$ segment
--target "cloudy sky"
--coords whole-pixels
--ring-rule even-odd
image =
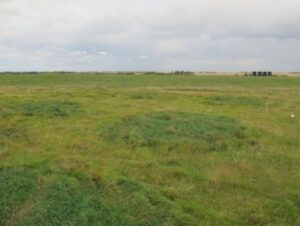
[[[0,0],[0,71],[47,70],[105,71],[110,70],[146,70],[169,71],[173,70],[216,71],[270,70],[279,71],[300,71],[300,0],[105,0]]]

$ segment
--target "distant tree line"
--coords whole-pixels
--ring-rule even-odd
[[[176,71],[171,74],[178,75],[194,75],[194,72],[186,71]]]

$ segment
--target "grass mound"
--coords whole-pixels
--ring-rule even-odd
[[[264,102],[259,98],[254,97],[238,96],[209,96],[208,98],[207,96],[205,101],[207,104],[216,105],[227,105],[246,106],[263,106],[264,104]]]
[[[166,145],[172,149],[182,145],[188,146],[188,148],[194,148],[202,150],[208,150],[221,151],[230,148],[240,148],[246,145],[255,145],[256,143],[255,136],[253,131],[243,126],[236,120],[230,118],[196,113],[170,112],[159,112],[149,114],[132,116],[124,119],[120,122],[109,128],[105,132],[105,136],[109,142],[124,142],[132,146],[137,146],[156,147],[159,145]]]
[[[122,178],[108,184],[104,182],[97,182],[84,176],[76,177],[66,173],[47,171],[36,168],[29,168],[27,169],[8,169],[0,171],[0,225],[101,225],[119,226],[166,225],[185,225],[184,221],[189,220],[180,209],[164,200],[163,196],[151,191],[145,186],[133,180]]]
[[[30,117],[33,116],[56,117],[63,117],[68,116],[79,111],[79,104],[68,101],[50,100],[42,100],[40,101],[32,101],[19,104],[20,103],[14,103],[1,109],[0,114],[0,116],[4,117],[18,115]]]

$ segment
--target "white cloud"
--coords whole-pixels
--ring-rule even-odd
[[[143,60],[150,58],[146,55],[140,55],[139,58],[141,59],[145,59]]]
[[[58,70],[62,69],[75,70],[173,70],[177,69],[198,70],[251,70],[257,68],[276,70],[300,70],[298,55],[300,51],[300,0],[180,0],[112,0],[108,1],[100,0],[0,0],[0,70]],[[148,59],[143,61],[138,59]]]
[[[104,56],[108,54],[106,51],[97,51],[96,53],[99,55],[103,55]]]

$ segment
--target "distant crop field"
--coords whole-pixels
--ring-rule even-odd
[[[76,74],[42,73],[38,74],[18,74],[0,75],[0,225],[50,225],[148,226],[249,225],[300,226],[300,77],[267,77],[147,75],[91,74],[80,73]]]

